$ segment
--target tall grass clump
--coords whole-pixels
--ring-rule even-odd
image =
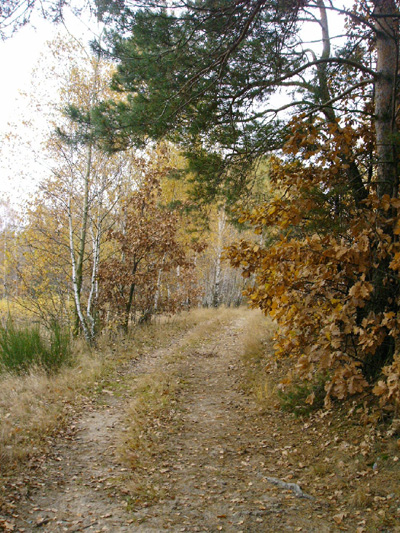
[[[55,372],[62,366],[70,363],[72,358],[72,353],[69,333],[64,329],[55,320],[51,323],[47,335],[41,331],[39,325],[16,326],[10,317],[5,326],[0,326],[0,370],[17,373],[19,374],[28,372],[33,367],[40,367],[44,369],[49,373]]]
[[[66,328],[61,326],[60,323],[55,320],[50,324],[50,341],[51,363],[51,368],[57,369],[64,365],[70,365],[72,362],[73,356],[72,358],[71,336],[69,330]]]
[[[247,324],[241,336],[242,346],[241,358],[244,365],[244,373],[242,377],[242,387],[248,393],[253,394],[258,403],[262,406],[270,404],[274,400],[276,386],[271,380],[267,371],[267,367],[273,362],[273,351],[272,340],[275,329],[274,323],[257,310],[249,310],[247,316]]]

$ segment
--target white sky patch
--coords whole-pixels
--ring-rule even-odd
[[[42,50],[45,42],[51,34],[51,28],[49,24],[43,22],[43,27],[39,30],[29,27],[22,28],[16,35],[4,42],[0,42],[0,66],[3,82],[0,90],[1,94],[0,103],[0,128],[2,132],[7,126],[7,122],[12,119],[15,111],[18,111],[18,94],[20,90],[26,90],[29,86],[32,69],[37,65]]]
[[[4,42],[0,42],[0,66],[3,82],[0,89],[0,196],[9,195],[16,201],[34,188],[34,182],[26,178],[26,158],[27,154],[23,154],[23,147],[18,145],[17,139],[16,154],[11,148],[13,141],[6,141],[5,136],[23,135],[27,134],[22,125],[22,121],[31,114],[28,98],[21,95],[21,91],[29,93],[32,69],[37,65],[45,42],[50,34],[50,28],[44,22],[40,31],[30,27],[22,28],[19,33]],[[18,132],[16,127],[19,123]]]
[[[44,73],[52,60],[48,43],[59,34],[67,36],[73,35],[86,45],[100,30],[97,26],[92,33],[88,28],[88,24],[79,20],[67,12],[65,25],[55,25],[50,22],[39,19],[31,25],[22,28],[8,40],[0,42],[0,67],[3,82],[0,86],[0,198],[9,197],[13,203],[20,203],[29,198],[42,178],[49,175],[50,170],[46,166],[45,155],[40,156],[40,143],[44,141],[49,131],[49,126],[43,117],[43,113],[34,108],[29,97],[39,82],[40,92],[50,100],[56,92],[54,80],[49,79],[47,74],[41,74],[42,66]],[[27,126],[24,121],[31,122],[33,126]],[[33,71],[37,80],[33,81]]]

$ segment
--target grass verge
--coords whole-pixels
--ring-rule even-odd
[[[270,377],[269,369],[273,365],[272,352],[272,338],[275,327],[273,322],[257,310],[253,310],[248,326],[242,337],[243,349],[241,358],[245,371],[242,380],[242,386],[245,392],[253,395],[261,406],[268,406],[272,403],[276,403],[276,385]]]

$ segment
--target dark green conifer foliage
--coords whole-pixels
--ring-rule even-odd
[[[118,19],[119,26],[109,34],[109,51],[117,60],[117,70],[112,87],[125,95],[123,102],[104,102],[91,116],[92,132],[107,150],[119,150],[131,145],[141,146],[146,140],[166,137],[182,146],[198,171],[200,161],[208,160],[198,174],[201,184],[198,189],[209,197],[218,191],[233,197],[243,190],[242,178],[260,155],[280,146],[286,130],[274,114],[266,113],[265,101],[277,88],[271,81],[285,75],[286,71],[301,65],[301,57],[289,57],[288,52],[295,44],[299,1],[204,0],[193,2],[175,2],[173,7],[166,9],[155,2],[144,2],[148,7],[124,12]],[[226,172],[234,161],[237,171]],[[88,122],[88,117],[78,117],[75,110],[75,118]],[[240,178],[234,186],[234,174]]]
[[[332,50],[324,17],[329,10],[340,12],[332,3],[319,0],[177,0],[170,2],[143,0],[120,3],[116,14],[103,2],[103,15],[108,17],[110,27],[107,53],[117,61],[117,71],[112,84],[114,89],[124,95],[124,100],[103,102],[90,116],[90,129],[106,150],[120,150],[132,145],[141,146],[150,139],[168,138],[183,147],[195,166],[207,153],[212,155],[205,166],[206,172],[198,172],[201,192],[206,195],[218,192],[233,199],[243,188],[243,174],[247,174],[259,158],[281,147],[288,134],[287,123],[291,112],[320,116],[324,122],[334,122],[339,114],[364,112],[364,102],[348,104],[347,95],[359,95],[372,84],[374,72],[368,66],[368,37],[374,33],[365,15],[355,34],[349,32],[348,40],[340,50]],[[350,186],[358,193],[357,202],[365,198],[364,185],[356,163],[352,161],[348,170]],[[315,21],[315,32],[309,40],[322,42],[322,52],[305,41],[300,29],[305,17]],[[280,90],[293,92],[291,97],[277,103],[276,96]],[[75,112],[75,118],[87,124],[89,119]],[[211,171],[211,160],[215,164]]]

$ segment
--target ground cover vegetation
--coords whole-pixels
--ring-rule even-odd
[[[398,523],[398,423],[388,428],[359,424],[360,401],[344,405],[335,411],[313,410],[309,416],[294,416],[279,409],[276,392],[288,368],[288,360],[276,360],[271,351],[274,323],[255,309],[201,309],[145,324],[88,352],[86,342],[75,346],[78,364],[55,375],[34,372],[20,376],[2,376],[0,402],[2,429],[0,436],[1,469],[0,482],[0,525],[7,531],[43,526],[56,530],[70,524],[83,530],[95,521],[118,529],[126,523],[145,528],[151,525],[159,529],[165,524],[204,529],[205,515],[209,530],[228,527],[233,523],[259,530],[262,518],[276,529],[289,521],[292,528],[309,528],[311,522],[328,531],[388,531]],[[299,498],[288,486],[298,487],[312,499]]]
[[[273,0],[200,1],[196,2],[171,2],[167,5],[153,1],[123,4],[118,15],[109,13],[108,47],[103,52],[116,60],[118,66],[111,85],[121,99],[104,100],[89,113],[72,105],[69,110],[87,141],[93,139],[111,153],[134,146],[144,146],[147,139],[167,138],[183,148],[195,183],[193,190],[205,203],[215,196],[224,197],[231,206],[239,197],[243,205],[237,216],[239,223],[252,226],[260,241],[243,241],[230,248],[229,256],[233,265],[244,269],[245,276],[256,275],[256,281],[247,294],[253,304],[279,321],[275,353],[292,358],[295,369],[309,379],[317,372],[326,376],[326,403],[372,389],[386,408],[399,403],[399,384],[397,343],[399,323],[398,164],[398,69],[399,5],[393,0],[359,1],[343,9],[332,2],[320,0],[282,2]],[[259,201],[248,200],[258,165],[267,161],[270,186]],[[342,30],[330,32],[330,20],[341,20]],[[277,103],[275,94],[286,91],[287,99]]]
[[[71,347],[74,355],[70,364],[61,366],[57,372],[47,372],[43,365],[30,366],[26,371],[17,373],[10,369],[1,373],[0,415],[1,419],[0,440],[0,509],[6,509],[10,503],[10,493],[16,488],[14,484],[22,469],[26,468],[26,479],[20,484],[28,489],[34,481],[30,468],[45,460],[58,435],[63,435],[66,440],[75,427],[73,421],[81,412],[89,407],[98,405],[104,390],[114,389],[118,395],[126,389],[124,367],[159,348],[164,347],[190,329],[210,320],[216,312],[210,309],[183,313],[179,316],[143,324],[128,335],[120,335],[113,338],[102,338],[96,349],[89,347],[83,339],[75,339]],[[133,377],[127,376],[128,381]]]

